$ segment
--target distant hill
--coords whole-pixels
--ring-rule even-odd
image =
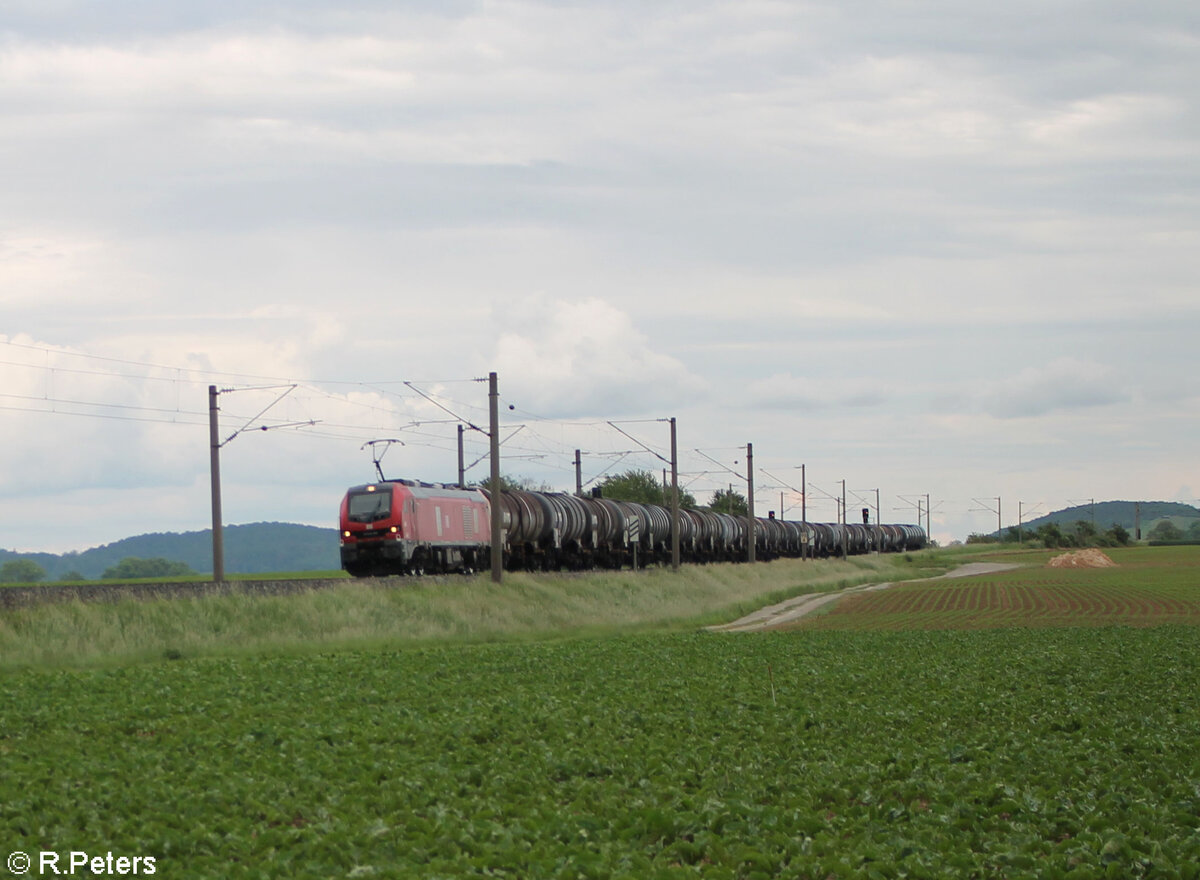
[[[1180,502],[1161,502],[1106,501],[1066,508],[1040,517],[1025,520],[1021,527],[1031,531],[1048,522],[1067,527],[1081,520],[1094,523],[1098,531],[1106,531],[1115,524],[1126,528],[1132,537],[1135,533],[1135,524],[1139,504],[1142,538],[1159,520],[1168,519],[1185,531],[1192,522],[1200,519],[1200,509]]]
[[[290,571],[334,571],[340,567],[337,533],[335,529],[284,523],[255,523],[227,526],[222,529],[226,574],[256,574]],[[180,533],[155,533],[132,537],[83,551],[60,554],[38,553],[21,553],[0,549],[0,565],[11,559],[30,559],[46,570],[48,580],[60,579],[69,572],[76,572],[88,579],[96,579],[106,570],[126,557],[161,558],[184,563],[198,573],[212,573],[212,545],[211,530]]]

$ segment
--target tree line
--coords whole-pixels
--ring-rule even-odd
[[[998,536],[994,533],[986,534],[972,533],[967,540],[967,544],[982,543],[996,543],[1013,544],[1029,542],[1037,542],[1047,549],[1127,546],[1133,542],[1133,537],[1124,526],[1114,523],[1109,529],[1101,531],[1089,520],[1080,520],[1066,526],[1053,522],[1045,523],[1034,529],[1010,526]],[[1162,520],[1146,533],[1146,540],[1158,543],[1200,542],[1200,520],[1193,522],[1186,531],[1167,520]]]
[[[143,578],[168,577],[196,574],[187,564],[161,558],[143,559],[136,557],[126,557],[115,565],[105,569],[100,578],[102,580],[127,580]],[[46,579],[46,571],[42,566],[31,560],[22,558],[7,561],[0,565],[0,583],[37,583]],[[66,582],[79,582],[87,580],[82,574],[73,571],[64,575],[60,580]]]

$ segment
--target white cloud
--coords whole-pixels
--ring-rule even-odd
[[[651,336],[635,326],[628,315],[599,300],[569,301],[540,299],[527,301],[501,320],[518,326],[502,334],[497,345],[495,363],[504,384],[504,397],[519,403],[519,409],[550,417],[567,418],[600,413],[616,416],[636,414],[671,415],[663,410],[703,395],[705,385],[676,359],[657,352]]]
[[[1100,364],[1070,357],[1061,357],[1041,367],[1026,367],[1010,378],[994,381],[981,397],[981,403],[985,411],[998,418],[1023,418],[1040,416],[1057,411],[1104,406],[1128,400],[1131,396],[1111,369]]]
[[[831,377],[826,375],[795,376],[790,374],[777,374],[751,383],[744,405],[787,410],[804,410],[840,408],[873,408],[895,399],[897,392],[892,382],[885,377],[848,379]]]
[[[5,234],[0,232],[0,288],[5,306],[14,309],[48,304],[82,306],[95,299],[98,292],[94,286],[95,276],[112,271],[114,258],[108,243],[99,238],[61,232],[19,228],[11,217],[12,230]]]
[[[1200,130],[1191,84],[1200,77],[1191,26],[1177,3],[1145,2],[1136,15],[1025,2],[1004,5],[712,2],[678,5],[519,2],[404,4],[364,1],[157,3],[50,0],[9,9],[0,43],[0,141],[9,175],[0,202],[0,331],[46,347],[173,367],[151,383],[44,367],[0,370],[10,393],[75,398],[199,413],[200,427],[16,410],[0,411],[2,487],[97,482],[199,502],[195,526],[204,527],[205,385],[221,376],[346,380],[297,391],[271,412],[283,419],[319,419],[322,428],[239,439],[229,447],[231,517],[317,519],[291,509],[370,474],[363,439],[399,429],[411,443],[391,456],[406,473],[444,479],[454,462],[452,430],[437,407],[385,380],[466,379],[498,370],[504,399],[532,414],[589,419],[675,415],[697,445],[755,443],[763,462],[803,454],[820,471],[940,493],[948,530],[974,493],[1050,491],[1102,472],[1115,495],[1152,496],[1195,483],[1194,350],[1200,219],[1194,163]],[[487,403],[477,385],[429,382],[420,387],[475,420]],[[232,426],[263,402],[232,394],[222,407]],[[88,449],[87,461],[70,463],[68,439]],[[1155,469],[1126,466],[1135,456],[1157,458]]]

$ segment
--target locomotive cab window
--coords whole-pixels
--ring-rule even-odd
[[[386,491],[365,492],[351,493],[348,499],[348,519],[353,522],[368,523],[388,518],[391,514],[391,493]]]

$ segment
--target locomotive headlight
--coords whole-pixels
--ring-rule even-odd
[[[351,531],[345,529],[342,533],[342,537],[345,539],[349,539],[351,536]]]
[[[397,534],[398,532],[398,527],[394,525],[392,526],[391,526],[389,531],[393,534]]]

